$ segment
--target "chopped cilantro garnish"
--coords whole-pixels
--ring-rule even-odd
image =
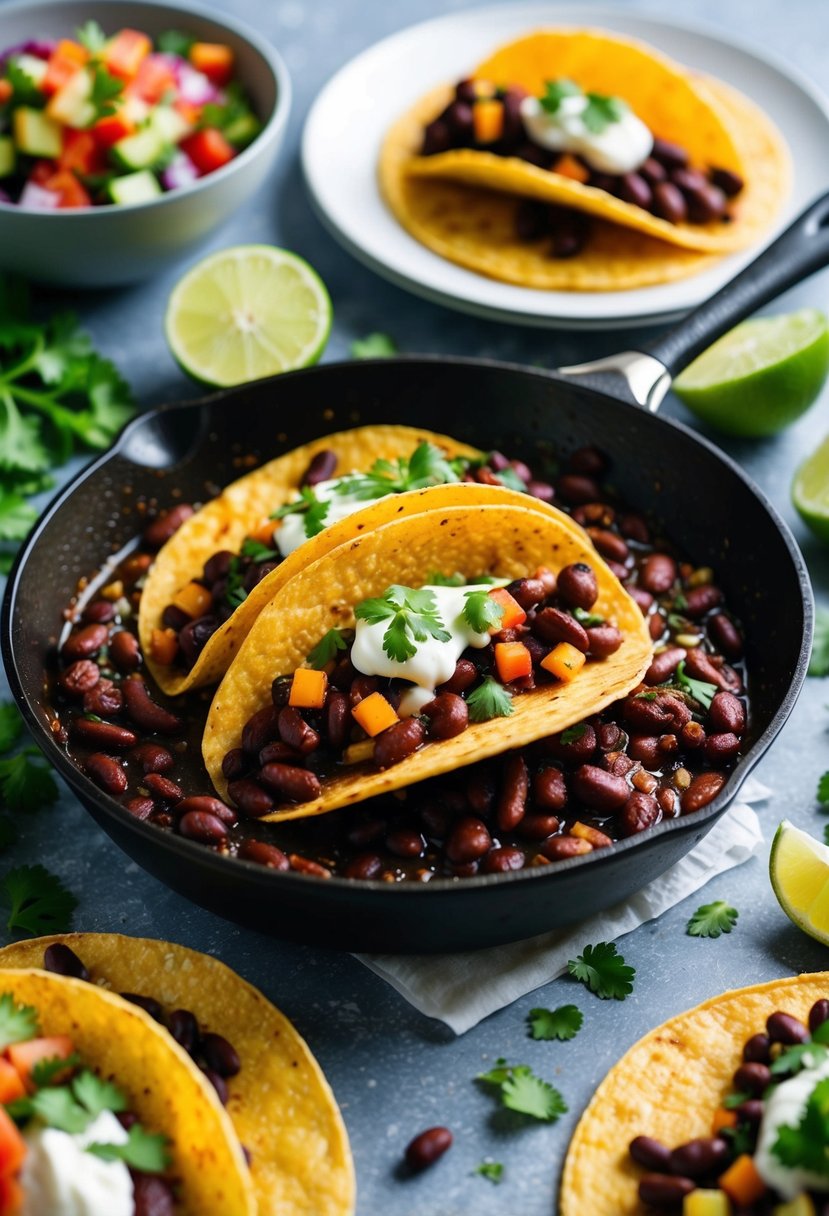
[[[711,903],[700,906],[688,921],[686,931],[689,936],[716,938],[733,930],[739,915],[738,911],[723,900],[718,900]]]
[[[504,615],[504,609],[485,589],[466,592],[463,613],[464,618],[469,626],[477,633],[486,633],[499,627]]]
[[[41,865],[17,867],[8,871],[0,882],[0,898],[9,911],[7,926],[12,934],[27,933],[35,935],[68,931],[77,901],[73,894],[66,889],[58,878]]]
[[[584,735],[588,726],[584,723],[579,723],[565,729],[560,735],[560,742],[564,745],[579,741]]]
[[[728,1110],[735,1109],[751,1098],[752,1094],[745,1092],[736,1092],[726,1096],[722,1102],[722,1106]]]
[[[823,607],[818,607],[816,611],[812,652],[808,671],[808,675],[815,677],[824,677],[829,675],[829,610]]]
[[[167,1148],[168,1140],[163,1134],[153,1134],[148,1132],[139,1124],[135,1124],[129,1128],[127,1141],[122,1144],[92,1143],[86,1151],[106,1161],[122,1161],[132,1169],[147,1173],[161,1173],[166,1167],[171,1159]]]
[[[335,493],[367,501],[391,494],[421,489],[440,484],[456,483],[459,479],[452,464],[434,444],[425,441],[417,446],[409,458],[401,457],[394,461],[376,460],[367,474],[356,474],[342,478],[335,487]]]
[[[196,40],[193,35],[174,29],[170,29],[159,34],[156,40],[158,50],[164,53],[178,56],[184,59],[188,58],[191,47]]]
[[[244,588],[240,562],[238,557],[233,557],[229,565],[224,596],[225,601],[230,608],[235,609],[247,598],[247,592]]]
[[[814,1041],[787,1047],[771,1062],[770,1069],[772,1076],[777,1077],[794,1075],[804,1068],[818,1066],[829,1060],[829,1051],[816,1037]]]
[[[25,1041],[39,1036],[39,1029],[36,1009],[30,1006],[18,1005],[10,993],[4,993],[0,998],[0,1052],[12,1044]]]
[[[383,596],[362,601],[355,609],[356,618],[374,624],[386,621],[390,622],[383,636],[383,650],[393,661],[403,663],[417,652],[417,643],[427,641],[429,637],[441,642],[450,642],[451,636],[445,628],[439,615],[434,593],[393,584],[384,592]]]
[[[386,358],[395,355],[398,349],[396,343],[389,335],[379,332],[374,332],[361,339],[356,339],[352,341],[350,349],[351,356],[355,359]]]
[[[89,99],[95,110],[95,119],[110,116],[116,112],[116,108],[113,103],[124,91],[124,82],[110,73],[99,63],[95,63],[92,68],[93,75],[92,88]]]
[[[685,660],[681,660],[676,670],[675,677],[676,686],[685,691],[706,709],[710,707],[712,701],[718,690],[717,685],[690,677],[685,672]]]
[[[573,610],[573,614],[576,620],[585,628],[590,628],[601,625],[605,623],[605,618],[599,614],[591,613],[577,606]]]
[[[615,943],[600,942],[596,945],[587,945],[582,954],[575,959],[568,961],[568,970],[571,976],[584,983],[589,989],[602,999],[612,999],[623,1000],[632,992],[635,975],[635,969],[625,963],[623,957],[618,954]]]
[[[68,1057],[51,1057],[38,1061],[32,1069],[32,1081],[34,1085],[38,1089],[53,1083],[60,1074],[70,1072],[80,1065],[80,1057],[77,1053],[73,1053]]]
[[[278,521],[292,514],[300,514],[304,516],[304,529],[307,538],[311,538],[323,531],[326,526],[325,522],[330,509],[330,501],[318,499],[314,487],[304,486],[300,488],[299,497],[291,502],[285,504],[270,516]]]
[[[106,1110],[118,1113],[127,1109],[126,1099],[119,1089],[111,1082],[99,1077],[90,1070],[86,1069],[73,1080],[71,1086],[74,1096],[83,1105],[93,1118]]]
[[[428,585],[434,586],[455,587],[461,587],[467,585],[469,581],[464,575],[459,572],[449,575],[445,575],[438,571],[430,572],[426,581]]]
[[[336,657],[337,652],[347,649],[347,644],[342,635],[342,631],[333,627],[323,637],[307,656],[310,666],[317,670],[321,670]]]
[[[25,1114],[38,1117],[45,1125],[70,1134],[77,1134],[83,1132],[92,1120],[90,1114],[81,1103],[77,1101],[70,1086],[55,1087],[51,1086],[36,1091],[28,1100],[21,1099],[14,1103],[15,1118]]]
[[[535,1008],[531,1010],[528,1016],[529,1035],[536,1040],[553,1040],[566,1041],[572,1039],[582,1027],[583,1015],[576,1005],[568,1004],[554,1010]]]
[[[505,487],[520,493],[526,492],[526,484],[513,468],[508,466],[494,473],[495,478]]]
[[[527,1065],[507,1065],[500,1061],[493,1070],[478,1077],[480,1081],[497,1087],[502,1105],[509,1109],[544,1122],[553,1122],[568,1109],[560,1092],[551,1084],[536,1076]]]
[[[278,559],[279,555],[278,551],[274,548],[270,547],[251,537],[247,537],[242,544],[240,552],[244,556],[250,558],[253,562],[258,563]]]
[[[503,1177],[504,1167],[502,1163],[493,1161],[484,1161],[474,1168],[473,1174],[480,1176],[495,1184],[499,1184]]]
[[[771,1153],[788,1169],[804,1169],[825,1177],[829,1175],[829,1106],[829,1077],[817,1082],[807,1100],[805,1108],[798,1121],[792,1125],[786,1124],[778,1127],[776,1140],[771,1147]]]
[[[601,134],[608,126],[621,120],[628,109],[626,103],[618,98],[589,91],[586,95],[588,104],[582,112],[581,117],[586,128],[593,134]]]
[[[469,720],[476,723],[487,721],[494,718],[510,716],[513,712],[512,695],[503,685],[492,677],[487,676],[467,697],[467,705]]]
[[[541,107],[546,113],[556,114],[565,98],[581,95],[582,91],[576,83],[566,78],[545,82],[545,94],[538,100]]]

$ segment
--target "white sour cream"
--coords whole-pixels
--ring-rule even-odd
[[[84,1150],[93,1143],[122,1144],[128,1139],[127,1133],[112,1112],[104,1111],[80,1134],[71,1134],[49,1127],[36,1127],[24,1133],[27,1149],[21,1175],[21,1184],[24,1195],[20,1216],[134,1216],[134,1189],[127,1166],[121,1161],[108,1162]]]
[[[816,1067],[805,1068],[794,1077],[777,1085],[766,1102],[754,1157],[755,1166],[766,1184],[776,1190],[787,1201],[794,1200],[804,1189],[829,1193],[829,1177],[800,1168],[786,1167],[771,1151],[777,1139],[779,1128],[784,1125],[797,1126],[802,1118],[808,1100],[818,1082],[829,1076],[829,1060]]]
[[[653,138],[648,127],[627,107],[619,120],[608,123],[600,133],[591,132],[585,125],[582,115],[588,104],[587,96],[579,94],[563,98],[555,113],[550,113],[542,107],[537,97],[526,97],[521,104],[521,115],[528,138],[542,147],[559,152],[568,152],[581,155],[595,171],[616,175],[636,171],[650,155],[653,145]]]
[[[391,495],[384,495],[370,500],[336,492],[336,487],[348,478],[341,477],[319,482],[313,489],[318,501],[331,503],[324,522],[326,527]],[[282,557],[286,557],[305,542],[308,538],[305,529],[305,513],[297,513],[285,516],[275,531],[275,543]]]
[[[364,675],[404,679],[417,686],[404,694],[398,712],[401,717],[412,716],[434,697],[436,687],[451,678],[457,662],[467,647],[484,648],[490,641],[490,634],[474,632],[463,616],[467,593],[474,591],[491,591],[493,583],[454,587],[425,585],[422,590],[432,592],[442,626],[450,635],[450,641],[442,642],[430,637],[425,641],[417,642],[416,654],[402,662],[392,660],[383,649],[383,637],[390,622],[384,621],[374,623],[358,620],[350,658],[354,667]]]

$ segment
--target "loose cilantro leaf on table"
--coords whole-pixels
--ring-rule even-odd
[[[384,358],[393,356],[397,353],[398,347],[392,338],[386,334],[379,332],[372,332],[364,338],[352,341],[350,349],[351,356],[355,359]]]
[[[485,590],[466,592],[463,615],[468,625],[477,633],[486,633],[493,629],[497,629],[504,616],[504,608]]]
[[[687,923],[686,931],[688,935],[700,937],[717,938],[723,934],[730,933],[734,928],[739,915],[736,909],[723,900],[719,900],[701,906],[697,909]]]
[[[508,1065],[500,1060],[494,1069],[479,1076],[477,1080],[497,1087],[502,1105],[518,1113],[546,1122],[553,1122],[568,1109],[561,1094],[554,1086],[535,1075],[527,1065]]]
[[[808,675],[815,677],[823,677],[829,675],[829,610],[819,606],[816,611],[813,646],[808,671]]]
[[[587,945],[582,954],[575,959],[568,961],[568,970],[571,976],[583,983],[593,992],[602,999],[612,999],[623,1000],[632,992],[635,970],[632,966],[625,964],[623,957],[618,954],[615,943],[600,942],[596,945]]]
[[[558,80],[545,81],[545,93],[539,100],[540,107],[547,113],[556,114],[565,98],[582,95],[582,91],[576,83],[566,78],[562,78]]]
[[[533,1008],[527,1017],[530,1036],[536,1040],[552,1040],[567,1041],[574,1038],[583,1025],[583,1015],[576,1005],[568,1004],[553,1010],[542,1008]]]
[[[293,514],[300,514],[304,516],[304,529],[307,538],[311,538],[324,530],[331,503],[327,500],[319,500],[312,486],[302,486],[299,498],[282,506],[270,517],[279,520]]]
[[[1,702],[0,707],[0,752],[6,752],[18,742],[22,732],[23,722],[16,705],[12,702]]]
[[[337,653],[347,649],[347,644],[343,638],[341,629],[331,628],[307,656],[309,665],[319,671],[335,658]]]
[[[480,1176],[495,1184],[499,1184],[503,1178],[504,1167],[502,1163],[493,1161],[485,1161],[476,1166],[472,1173]]]
[[[39,1029],[36,1009],[30,1006],[18,1005],[10,993],[4,993],[0,998],[0,1050],[5,1050],[9,1045],[27,1040],[39,1036]]]
[[[167,1138],[162,1134],[149,1133],[139,1124],[135,1124],[129,1129],[127,1142],[120,1144],[94,1143],[89,1146],[86,1151],[106,1161],[122,1161],[132,1169],[147,1173],[159,1173],[164,1170],[170,1159],[167,1149]]]
[[[511,693],[494,678],[487,676],[482,683],[467,696],[467,706],[470,722],[483,722],[498,717],[506,717],[511,715],[514,710]]]
[[[13,934],[28,933],[34,935],[65,932],[71,927],[72,914],[77,904],[75,896],[65,888],[59,878],[40,865],[17,867],[8,871],[0,882],[0,899],[8,911],[7,928]]]
[[[433,592],[414,589],[399,585],[392,585],[384,592],[383,596],[362,601],[355,609],[355,617],[370,624],[388,621],[388,626],[383,636],[383,649],[392,660],[401,663],[412,657],[417,651],[417,643],[426,641],[430,638],[442,642],[449,642],[452,635],[444,628]]]
[[[703,708],[708,709],[718,689],[716,685],[709,682],[696,679],[685,674],[685,659],[678,664],[675,675],[675,681],[678,687],[686,692],[703,706]]]
[[[829,1175],[829,1099],[829,1077],[818,1082],[807,1101],[804,1112],[796,1124],[779,1126],[776,1140],[771,1147],[772,1154],[785,1166],[791,1169],[805,1169],[825,1177]]]
[[[818,802],[822,804],[829,804],[829,770],[820,777],[818,784],[816,797]]]
[[[11,758],[0,760],[0,800],[8,810],[27,813],[52,804],[59,798],[59,792],[50,769],[37,748],[30,747]]]
[[[585,126],[592,134],[601,134],[608,126],[621,120],[628,108],[625,102],[618,98],[589,91],[586,95],[588,104],[583,111],[581,116]]]
[[[349,476],[342,478],[335,488],[335,493],[367,501],[391,494],[421,489],[440,484],[455,483],[460,479],[452,463],[446,459],[439,448],[427,441],[418,445],[409,458],[400,457],[393,461],[382,459],[375,461],[368,473]]]

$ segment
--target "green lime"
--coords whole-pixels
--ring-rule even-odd
[[[772,844],[769,866],[771,885],[783,911],[801,930],[829,946],[829,848],[784,819],[779,825]]]
[[[792,502],[807,525],[816,536],[825,541],[829,541],[829,434],[814,452],[801,464],[796,472],[792,485]]]
[[[692,413],[723,432],[743,437],[771,436],[795,421],[816,400],[829,371],[829,322],[824,314],[814,309],[804,309],[797,312],[743,322],[702,353],[674,382],[674,391]]]
[[[219,251],[198,262],[181,278],[170,296],[165,319],[166,336],[173,355],[185,371],[206,385],[224,387],[251,381],[316,363],[325,347],[332,321],[332,305],[324,283],[305,260],[283,249],[265,245],[242,245]]]

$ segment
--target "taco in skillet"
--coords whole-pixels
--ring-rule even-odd
[[[636,1043],[611,1070],[593,1096],[574,1133],[565,1162],[560,1199],[560,1216],[642,1216],[659,1210],[690,1216],[726,1216],[763,1213],[772,1216],[813,1216],[824,1211],[829,1187],[829,974],[817,972],[726,992],[664,1023]]]
[[[250,1159],[248,1183],[254,1197],[250,1208],[205,1204],[198,1212],[229,1216],[236,1211],[257,1212],[263,1216],[352,1216],[355,1199],[355,1178],[347,1134],[336,1101],[314,1056],[289,1020],[257,990],[216,959],[172,943],[113,934],[77,933],[18,942],[0,950],[0,990],[5,990],[5,967],[57,967],[85,979],[71,982],[94,997],[110,998],[109,989],[127,992],[153,1014],[153,1035],[189,1054],[188,1067],[200,1077],[203,1069],[217,1089],[225,1110],[218,1107],[238,1151],[241,1143]]]
[[[0,1211],[9,1216],[192,1216],[221,1212],[223,1216],[254,1216],[257,1211],[250,1174],[239,1139],[213,1088],[178,1044],[141,1008],[79,979],[16,966],[0,973]]]
[[[478,499],[478,488],[469,487],[466,502],[387,523],[312,562],[281,588],[261,613],[215,695],[204,732],[203,757],[214,786],[246,813],[275,821],[315,815],[397,789],[507,751],[559,731],[610,704],[633,688],[650,662],[652,644],[640,610],[579,530],[528,500],[508,505]]]

